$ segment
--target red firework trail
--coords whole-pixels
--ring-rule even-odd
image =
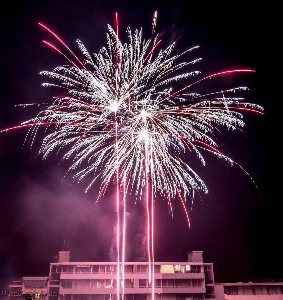
[[[179,94],[181,92],[200,82],[217,76],[230,74],[242,72],[256,72],[255,70],[247,69],[237,69],[233,70],[228,70],[220,72],[215,73],[207,76],[190,84],[179,90],[170,95],[163,100],[166,100],[174,96]]]
[[[50,29],[42,23],[40,22],[37,24],[39,25],[49,32],[50,33],[70,52],[80,64],[85,70],[87,68],[84,65],[74,53],[66,44],[61,38]],[[56,50],[60,52],[60,51],[55,48]]]

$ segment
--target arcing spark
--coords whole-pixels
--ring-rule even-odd
[[[173,55],[174,44],[159,50],[162,44],[157,35],[147,40],[143,40],[142,31],[127,29],[128,42],[123,44],[113,29],[108,25],[107,47],[102,47],[98,53],[91,56],[80,40],[76,41],[84,57],[83,63],[56,34],[44,25],[39,24],[55,37],[68,52],[68,55],[48,42],[44,42],[63,55],[71,65],[57,67],[52,71],[44,71],[40,73],[50,78],[51,82],[42,85],[62,88],[65,95],[55,97],[54,102],[38,113],[36,117],[23,123],[22,126],[31,126],[29,133],[34,138],[40,126],[52,126],[53,130],[48,132],[44,138],[40,150],[44,159],[53,152],[64,151],[61,158],[70,161],[70,170],[79,181],[88,176],[92,177],[87,189],[97,180],[101,181],[100,197],[118,173],[118,183],[121,187],[127,181],[125,191],[140,197],[144,192],[148,181],[155,195],[157,193],[167,199],[171,209],[173,198],[180,198],[184,207],[187,196],[193,196],[196,191],[206,193],[207,189],[204,182],[191,168],[183,157],[189,152],[194,153],[205,165],[205,161],[200,150],[206,150],[231,163],[234,162],[218,150],[212,133],[221,125],[233,130],[245,126],[240,110],[249,110],[259,113],[263,113],[263,108],[255,104],[244,102],[244,98],[234,97],[235,92],[247,89],[243,87],[237,87],[205,94],[190,93],[190,88],[198,83],[215,77],[244,72],[255,72],[251,70],[230,70],[213,74],[194,81],[192,79],[199,75],[199,71],[182,71],[198,62],[200,59],[178,62],[183,57],[199,47],[193,47],[180,54]],[[191,80],[181,88],[174,90],[174,82]]]

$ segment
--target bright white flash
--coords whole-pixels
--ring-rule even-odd
[[[109,107],[111,111],[115,112],[116,113],[117,112],[119,107],[119,103],[117,101],[113,101],[110,105]]]
[[[148,140],[148,130],[147,129],[143,129],[143,131],[142,129],[139,135],[139,141],[144,140]]]
[[[145,120],[147,116],[150,116],[150,112],[149,114],[146,110],[142,110],[140,114],[143,119]]]

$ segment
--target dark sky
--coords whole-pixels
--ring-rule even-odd
[[[62,57],[42,43],[43,39],[53,39],[36,24],[42,22],[51,28],[63,38],[72,49],[79,53],[75,40],[79,37],[91,53],[106,45],[107,24],[114,25],[115,11],[119,14],[121,37],[128,25],[134,28],[144,27],[144,32],[149,34],[154,11],[158,9],[157,32],[166,31],[164,44],[177,40],[176,50],[180,50],[200,44],[199,56],[204,59],[196,68],[207,74],[234,68],[253,68],[257,72],[241,79],[250,89],[247,100],[265,106],[265,116],[245,114],[246,127],[243,132],[224,131],[218,138],[219,148],[243,167],[252,177],[260,193],[246,173],[236,166],[232,167],[218,158],[206,155],[206,168],[193,161],[196,170],[208,186],[209,193],[196,198],[190,215],[192,228],[187,227],[186,219],[179,203],[176,200],[174,219],[169,215],[166,202],[157,199],[155,261],[186,261],[188,251],[203,250],[205,262],[214,262],[216,282],[250,281],[256,278],[270,278],[283,277],[281,199],[280,169],[276,170],[280,160],[279,112],[282,106],[274,80],[276,76],[276,58],[273,52],[271,32],[275,33],[276,27],[272,17],[277,8],[259,4],[255,6],[246,1],[229,2],[217,1],[191,3],[187,1],[109,1],[70,1],[64,0],[28,1],[10,1],[0,13],[0,77],[0,123],[1,129],[18,124],[33,116],[37,110],[18,108],[16,104],[51,102],[53,91],[40,86],[44,80],[38,73],[43,70],[51,70],[56,66],[66,63]],[[114,235],[115,211],[113,204],[113,191],[109,190],[96,208],[94,204],[97,193],[96,187],[85,194],[83,184],[72,183],[71,175],[62,180],[67,167],[65,163],[58,165],[59,159],[53,158],[44,162],[36,156],[37,144],[30,149],[29,142],[23,146],[26,128],[0,134],[0,268],[1,284],[11,277],[40,275],[44,276],[48,274],[50,262],[55,260],[56,253],[64,248],[71,251],[73,261],[107,261],[111,259]],[[143,217],[142,206],[132,204],[129,208],[129,235],[128,260],[138,260],[142,255]]]

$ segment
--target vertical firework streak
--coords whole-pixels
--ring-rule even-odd
[[[152,185],[151,187],[151,220],[150,224],[151,228],[151,247],[152,265],[152,299],[154,299],[155,279],[154,275],[155,271],[154,262],[154,195]],[[152,159],[151,159],[150,164],[151,174],[153,174],[153,169],[154,167]],[[151,151],[151,156],[152,158],[153,153]]]
[[[116,139],[115,137],[116,151],[116,192],[117,214],[117,297],[119,300],[120,290],[120,215],[120,200],[119,179],[119,155],[118,134],[118,124],[117,115],[115,111],[115,131]],[[116,13],[116,51],[117,52],[116,57],[116,95],[117,95],[119,87],[119,83],[120,57],[119,47],[118,36],[118,14]],[[122,267],[123,279],[124,277],[124,264]],[[124,281],[122,282],[123,286],[124,286]],[[116,103],[117,101],[119,99],[116,99]]]
[[[179,199],[190,227],[190,222],[187,207],[187,198],[193,199],[195,193],[207,193],[206,185],[185,160],[184,155],[195,154],[204,165],[205,161],[201,151],[207,151],[232,164],[236,163],[220,151],[214,139],[214,134],[221,126],[233,130],[241,129],[245,125],[241,112],[245,111],[263,114],[263,108],[256,104],[244,102],[244,98],[234,96],[239,92],[244,92],[248,88],[240,86],[203,93],[189,92],[199,83],[219,77],[242,73],[250,73],[255,71],[248,69],[238,69],[219,72],[194,80],[201,72],[186,70],[200,60],[200,58],[189,61],[178,62],[183,57],[199,47],[193,47],[179,54],[173,55],[174,43],[161,50],[162,42],[155,33],[157,13],[155,13],[152,25],[152,38],[148,40],[143,39],[141,30],[133,32],[127,28],[128,43],[122,44],[119,38],[118,15],[115,16],[116,31],[108,25],[107,48],[103,47],[98,53],[91,56],[81,41],[76,40],[84,58],[82,62],[60,37],[42,23],[38,24],[52,35],[63,49],[63,51],[48,41],[42,41],[64,57],[71,65],[58,67],[51,71],[40,72],[52,80],[42,86],[54,86],[64,89],[65,93],[56,97],[53,103],[48,105],[39,112],[37,116],[21,124],[1,131],[30,127],[27,136],[33,142],[40,127],[49,127],[39,150],[44,160],[53,152],[59,153],[63,151],[62,159],[70,161],[69,171],[75,173],[74,178],[79,181],[92,176],[86,191],[98,180],[102,181],[97,201],[101,198],[112,181],[116,181],[117,251],[117,294],[120,298],[120,286],[122,286],[122,299],[125,291],[125,269],[126,201],[131,195],[138,200],[145,200],[147,216],[147,244],[149,275],[152,291],[152,300],[154,296],[154,204],[157,194],[167,200],[170,213],[173,215],[173,199]],[[123,204],[122,232],[120,226],[121,200]],[[185,84],[180,85],[176,83],[185,80]],[[178,89],[174,89],[175,82]]]
[[[122,286],[123,290],[122,295],[122,300],[124,299],[125,285],[125,249],[126,243],[125,245],[126,231],[126,193],[126,189],[125,191],[126,183],[126,178],[124,173],[123,188],[123,236],[122,234],[123,239],[122,246],[123,251],[122,256]]]
[[[116,116],[115,124],[116,140],[115,138],[116,150],[116,199],[117,219],[117,295],[120,295],[120,198],[119,179],[119,156],[118,137],[118,127],[117,118]],[[124,266],[122,266],[124,273]]]
[[[150,203],[153,199],[150,199],[149,180],[149,172],[148,167],[149,169],[148,156],[148,147],[148,134],[146,129],[144,129],[144,137],[145,165],[145,178],[146,184],[145,182],[146,194],[146,200],[147,220],[147,239],[148,259],[148,264],[149,284],[151,284],[152,276],[152,272],[151,265],[152,261],[151,248],[151,217],[150,219],[151,214]]]

